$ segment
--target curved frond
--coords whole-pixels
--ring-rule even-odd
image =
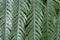
[[[58,0],[0,0],[0,40],[60,40],[60,1]]]
[[[25,29],[26,19],[26,15],[25,15],[27,11],[27,5],[25,0],[14,0],[13,3],[13,24],[12,22],[13,27],[12,25],[11,37],[12,40],[25,40]]]
[[[10,38],[10,32],[12,24],[11,20],[12,22],[12,13],[11,15],[12,11],[12,0],[1,0],[1,9],[0,13],[1,11],[0,16],[1,14],[0,19],[0,23],[1,29],[2,33],[1,31],[2,40],[9,40]]]
[[[28,0],[28,1],[30,5],[30,9],[28,13],[27,14],[27,21],[26,34],[26,40],[40,40],[42,35],[41,31],[41,27],[43,26],[41,26],[43,18],[43,14],[41,8],[42,8],[41,1],[42,0]]]
[[[55,29],[56,25],[55,26],[56,20],[55,21],[56,17],[56,14],[57,16],[56,11],[54,5],[54,1],[52,0],[47,0],[47,7],[44,13],[44,18],[42,31],[43,36],[42,40],[54,40],[55,35],[54,31],[55,33]]]

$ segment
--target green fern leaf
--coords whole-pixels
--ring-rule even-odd
[[[26,34],[26,40],[40,40],[42,35],[41,30],[42,25],[41,27],[42,22],[43,18],[42,20],[43,14],[41,9],[42,7],[40,0],[28,0],[28,1],[30,5],[30,9],[28,13],[27,14],[27,21]]]
[[[54,40],[55,33],[53,32],[55,32],[55,28],[56,24],[55,26],[56,21],[55,21],[57,13],[56,15],[56,11],[54,5],[54,1],[52,0],[47,0],[47,5],[46,9],[44,13],[44,17],[43,26],[42,30],[43,28],[42,32],[43,36],[42,40]]]
[[[11,15],[12,11],[12,0],[1,0],[1,4],[0,7],[1,5],[0,13],[1,17],[0,15],[0,23],[1,29],[2,33],[1,31],[2,40],[9,40],[10,38],[10,32],[12,25],[12,21],[11,23],[12,19],[12,13]]]
[[[11,34],[11,40],[25,40],[25,29],[26,19],[26,15],[25,15],[27,11],[26,8],[27,10],[26,6],[27,7],[26,1],[24,0],[14,0],[13,5],[13,21],[12,26],[13,24]]]

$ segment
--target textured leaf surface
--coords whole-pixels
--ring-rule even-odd
[[[0,0],[0,40],[60,40],[60,1],[58,0]]]

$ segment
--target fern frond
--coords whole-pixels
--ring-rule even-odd
[[[0,19],[0,23],[1,29],[2,33],[1,31],[2,40],[9,40],[10,38],[10,32],[12,25],[12,21],[11,23],[12,19],[12,13],[11,15],[12,11],[12,0],[1,0],[1,9],[0,13],[1,11],[0,16],[1,14]]]
[[[14,0],[13,5],[13,21],[12,26],[13,24],[11,34],[12,35],[11,38],[13,40],[25,40],[25,29],[26,19],[26,15],[25,15],[27,11],[26,8],[27,10],[27,5],[25,0]]]
[[[56,11],[54,5],[54,1],[52,0],[47,0],[47,8],[44,13],[44,19],[43,24],[43,28],[42,32],[43,36],[42,40],[54,40],[55,32],[54,34],[55,30],[55,26],[56,28],[55,22],[56,24],[55,18],[56,20],[56,14],[57,16]]]
[[[26,34],[26,40],[40,40],[42,35],[41,31],[41,27],[43,26],[41,26],[43,18],[42,19],[43,15],[42,10],[41,11],[42,6],[40,1],[42,0],[28,0],[28,1],[30,5],[30,9],[28,13],[27,14],[27,21]]]

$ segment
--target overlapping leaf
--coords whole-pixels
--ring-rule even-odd
[[[59,0],[55,1],[57,0],[0,0],[0,40],[60,40],[60,9],[59,10],[58,5],[60,8],[60,3]]]

